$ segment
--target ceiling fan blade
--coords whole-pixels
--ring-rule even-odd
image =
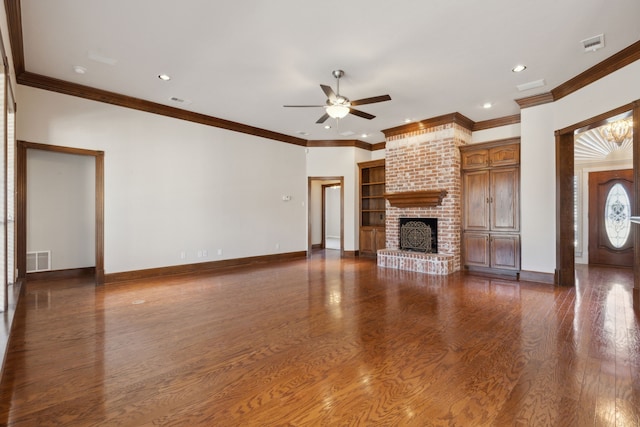
[[[391,100],[391,97],[388,95],[383,95],[379,96],[367,98],[351,101],[351,105],[356,105],[354,106],[360,105],[376,103]]]
[[[357,116],[370,120],[377,117],[371,114],[350,108],[350,113]]]
[[[325,122],[330,116],[326,113],[324,115],[319,118],[316,122],[317,124],[321,124]]]
[[[283,107],[299,107],[297,108],[304,107],[324,107],[327,105],[283,105]]]
[[[324,85],[321,84],[320,86],[323,91],[330,101],[335,101],[337,97],[333,90],[330,86]]]

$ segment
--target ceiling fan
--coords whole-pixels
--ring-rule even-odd
[[[340,94],[339,89],[340,79],[345,74],[343,70],[333,70],[332,75],[336,78],[337,84],[337,89],[335,93],[329,85],[319,85],[327,97],[326,105],[284,105],[284,107],[325,107],[325,113],[315,122],[319,124],[325,122],[329,117],[339,119],[343,118],[350,113],[356,116],[371,120],[376,116],[351,108],[354,106],[369,104],[391,100],[390,95],[383,95],[351,101],[346,97]]]

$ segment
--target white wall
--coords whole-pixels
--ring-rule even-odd
[[[322,241],[322,187],[323,181],[319,180],[311,180],[311,191],[309,195],[309,208],[310,212],[308,221],[309,221],[311,229],[311,244],[319,245]]]
[[[325,237],[340,238],[340,186],[335,187],[327,187],[325,191]]]
[[[79,268],[95,266],[95,157],[74,155],[29,149],[27,155],[27,252],[51,250],[51,266],[53,270]]]
[[[376,150],[371,152],[371,156],[370,160],[375,160],[384,159],[386,156],[386,150],[382,149],[383,150]]]
[[[519,137],[521,134],[521,126],[519,123],[478,131],[472,133],[471,143],[476,143],[485,142],[503,139]]]
[[[315,147],[307,149],[307,177],[344,177],[344,250],[349,251],[357,250],[359,241],[358,234],[359,230],[358,211],[358,168],[357,163],[371,159],[371,152],[353,147]]]
[[[358,162],[384,157],[383,150],[372,152],[352,147],[305,148],[291,145],[20,86],[17,93],[21,111],[18,117],[18,138],[30,141],[105,151],[106,220],[105,225],[105,266],[108,273],[184,263],[306,250],[306,176],[344,176],[345,189],[345,250],[358,250]],[[555,268],[555,131],[631,102],[640,98],[640,60],[556,102],[522,109],[520,126],[513,125],[473,133],[472,141],[478,142],[517,136],[519,127],[521,139],[521,229],[523,270],[552,273]],[[207,259],[196,259],[198,249],[209,250]],[[282,195],[292,195],[291,202],[282,202]],[[182,250],[188,252],[185,260],[178,258]],[[215,255],[218,248],[223,249],[223,256]]]
[[[105,151],[105,272],[110,273],[191,263],[307,250],[305,148],[293,145],[68,96],[19,85],[18,139],[41,143]],[[207,256],[198,257],[197,252],[207,250]],[[282,201],[284,195],[292,196],[290,201]]]
[[[562,129],[629,103],[640,98],[640,60],[629,65],[556,102],[523,109],[521,113],[521,208],[522,270],[542,272],[553,272],[555,268],[555,142],[554,131]]]
[[[522,131],[521,146],[521,269],[527,271],[550,273],[554,273],[556,256],[555,246],[556,232],[555,189],[556,185],[555,170],[555,143],[553,121],[552,104],[546,104],[542,106],[524,109],[521,113],[521,127]]]

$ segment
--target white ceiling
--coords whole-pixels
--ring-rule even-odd
[[[458,111],[476,122],[520,113],[515,100],[548,91],[640,39],[640,0],[404,0],[398,1],[364,0],[322,1],[272,0],[216,1],[207,0],[21,0],[26,71],[98,88],[306,139],[359,139],[373,143],[385,140],[381,130],[402,125],[405,119],[420,120]],[[346,71],[339,92],[352,99],[390,94],[392,101],[358,107],[378,117],[371,121],[350,115],[328,130],[314,122],[324,113],[322,108],[282,108],[286,104],[324,104],[325,97],[318,84],[336,85],[331,73],[335,68]],[[581,40],[604,33],[605,47],[595,52],[584,53]],[[519,92],[515,86],[544,78],[545,87]],[[525,64],[528,69],[518,75],[510,70],[517,64]],[[163,82],[156,77],[163,72],[173,76],[170,82]],[[83,76],[73,71],[74,64],[87,68]],[[172,96],[189,101],[183,105],[170,101]],[[490,110],[481,108],[486,101],[494,104]]]

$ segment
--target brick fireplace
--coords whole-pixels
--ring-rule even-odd
[[[468,143],[471,139],[471,120],[457,113],[383,131],[386,137],[386,191],[387,195],[386,208],[386,248],[378,251],[378,266],[415,271],[431,274],[447,275],[461,269],[461,192],[460,155],[459,147]],[[400,234],[400,218],[437,218],[438,224],[437,240],[438,253],[422,253],[399,250]]]

